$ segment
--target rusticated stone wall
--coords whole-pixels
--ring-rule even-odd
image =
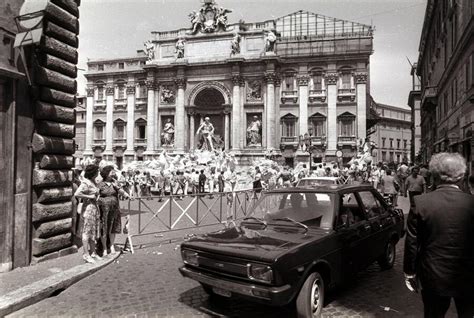
[[[33,225],[32,262],[37,262],[42,260],[61,256],[78,250],[73,244],[73,223],[74,214],[72,202],[73,190],[72,186],[73,174],[72,170],[74,163],[72,155],[75,151],[74,137],[75,133],[75,112],[77,85],[76,81],[78,56],[79,10],[80,0],[50,0],[46,8],[43,28],[44,32],[41,42],[36,47],[33,65],[35,96],[35,131],[32,141],[32,147],[34,154],[32,219]]]

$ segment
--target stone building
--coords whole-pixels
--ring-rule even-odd
[[[87,102],[85,156],[100,156],[120,163],[132,160],[144,160],[155,157],[164,150],[177,154],[207,146],[207,124],[203,122],[207,116],[214,129],[213,146],[233,152],[241,164],[250,164],[252,159],[270,153],[291,164],[300,161],[307,161],[310,150],[316,161],[336,159],[336,153],[347,161],[354,155],[359,140],[366,137],[370,85],[369,62],[372,52],[373,29],[369,26],[302,11],[264,22],[227,24],[227,9],[219,9],[213,0],[205,0],[189,27],[171,31],[155,32],[136,57],[89,61],[87,75]],[[304,136],[309,147],[302,147]]]
[[[411,141],[410,156],[410,160],[417,163],[421,162],[421,129],[420,107],[421,101],[421,85],[419,76],[416,73],[417,64],[416,63],[411,67],[412,85],[412,89],[409,94],[408,105],[411,109],[411,114],[412,124],[411,128],[412,132]]]
[[[376,162],[385,162],[389,163],[393,162],[397,163],[404,162],[410,162],[411,136],[412,136],[411,125],[411,111],[412,110],[378,103],[376,105],[376,109],[380,117],[379,120],[375,126],[374,134],[369,138],[376,143],[377,148],[373,154]]]
[[[422,159],[427,162],[433,153],[444,151],[460,152],[467,160],[472,174],[473,162],[473,156],[472,151],[474,143],[473,131],[474,113],[474,12],[474,4],[472,0],[428,0],[420,43],[417,67],[417,73],[421,78],[421,135]]]
[[[83,154],[85,147],[86,122],[86,96],[78,95],[76,98],[76,103],[75,112],[76,116],[75,131],[75,138],[74,138],[76,150],[74,154],[75,166],[78,166],[83,158]]]
[[[0,15],[0,97],[0,266],[0,272],[78,251],[72,240],[75,216],[72,203],[72,174],[74,146],[75,96],[78,87],[75,80],[77,73],[78,21],[80,0],[65,0],[31,1],[5,0],[2,4],[2,11]]]

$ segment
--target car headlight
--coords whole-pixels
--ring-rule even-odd
[[[182,256],[184,263],[190,265],[194,266],[198,266],[199,265],[198,258],[198,253],[188,250],[183,250],[182,252]]]
[[[273,277],[273,272],[271,267],[266,265],[248,263],[247,266],[247,274],[249,279],[253,280],[270,283],[272,281]]]

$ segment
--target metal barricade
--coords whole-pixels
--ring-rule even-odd
[[[220,224],[245,218],[249,213],[252,207],[261,195],[251,190],[223,193],[206,193],[190,195],[175,195],[142,197],[129,200],[127,204],[130,218],[130,230],[133,236],[139,236],[148,235],[180,230],[184,230],[199,227]],[[128,209],[122,207],[124,211]]]

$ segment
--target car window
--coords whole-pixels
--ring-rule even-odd
[[[371,191],[362,191],[358,193],[360,197],[363,205],[364,205],[366,213],[367,213],[369,218],[378,217],[381,213],[381,204]]]
[[[346,218],[349,225],[355,224],[365,219],[364,214],[356,198],[355,193],[350,193],[342,194],[341,197],[339,213],[338,221],[338,225],[342,225],[344,221],[342,221]]]

